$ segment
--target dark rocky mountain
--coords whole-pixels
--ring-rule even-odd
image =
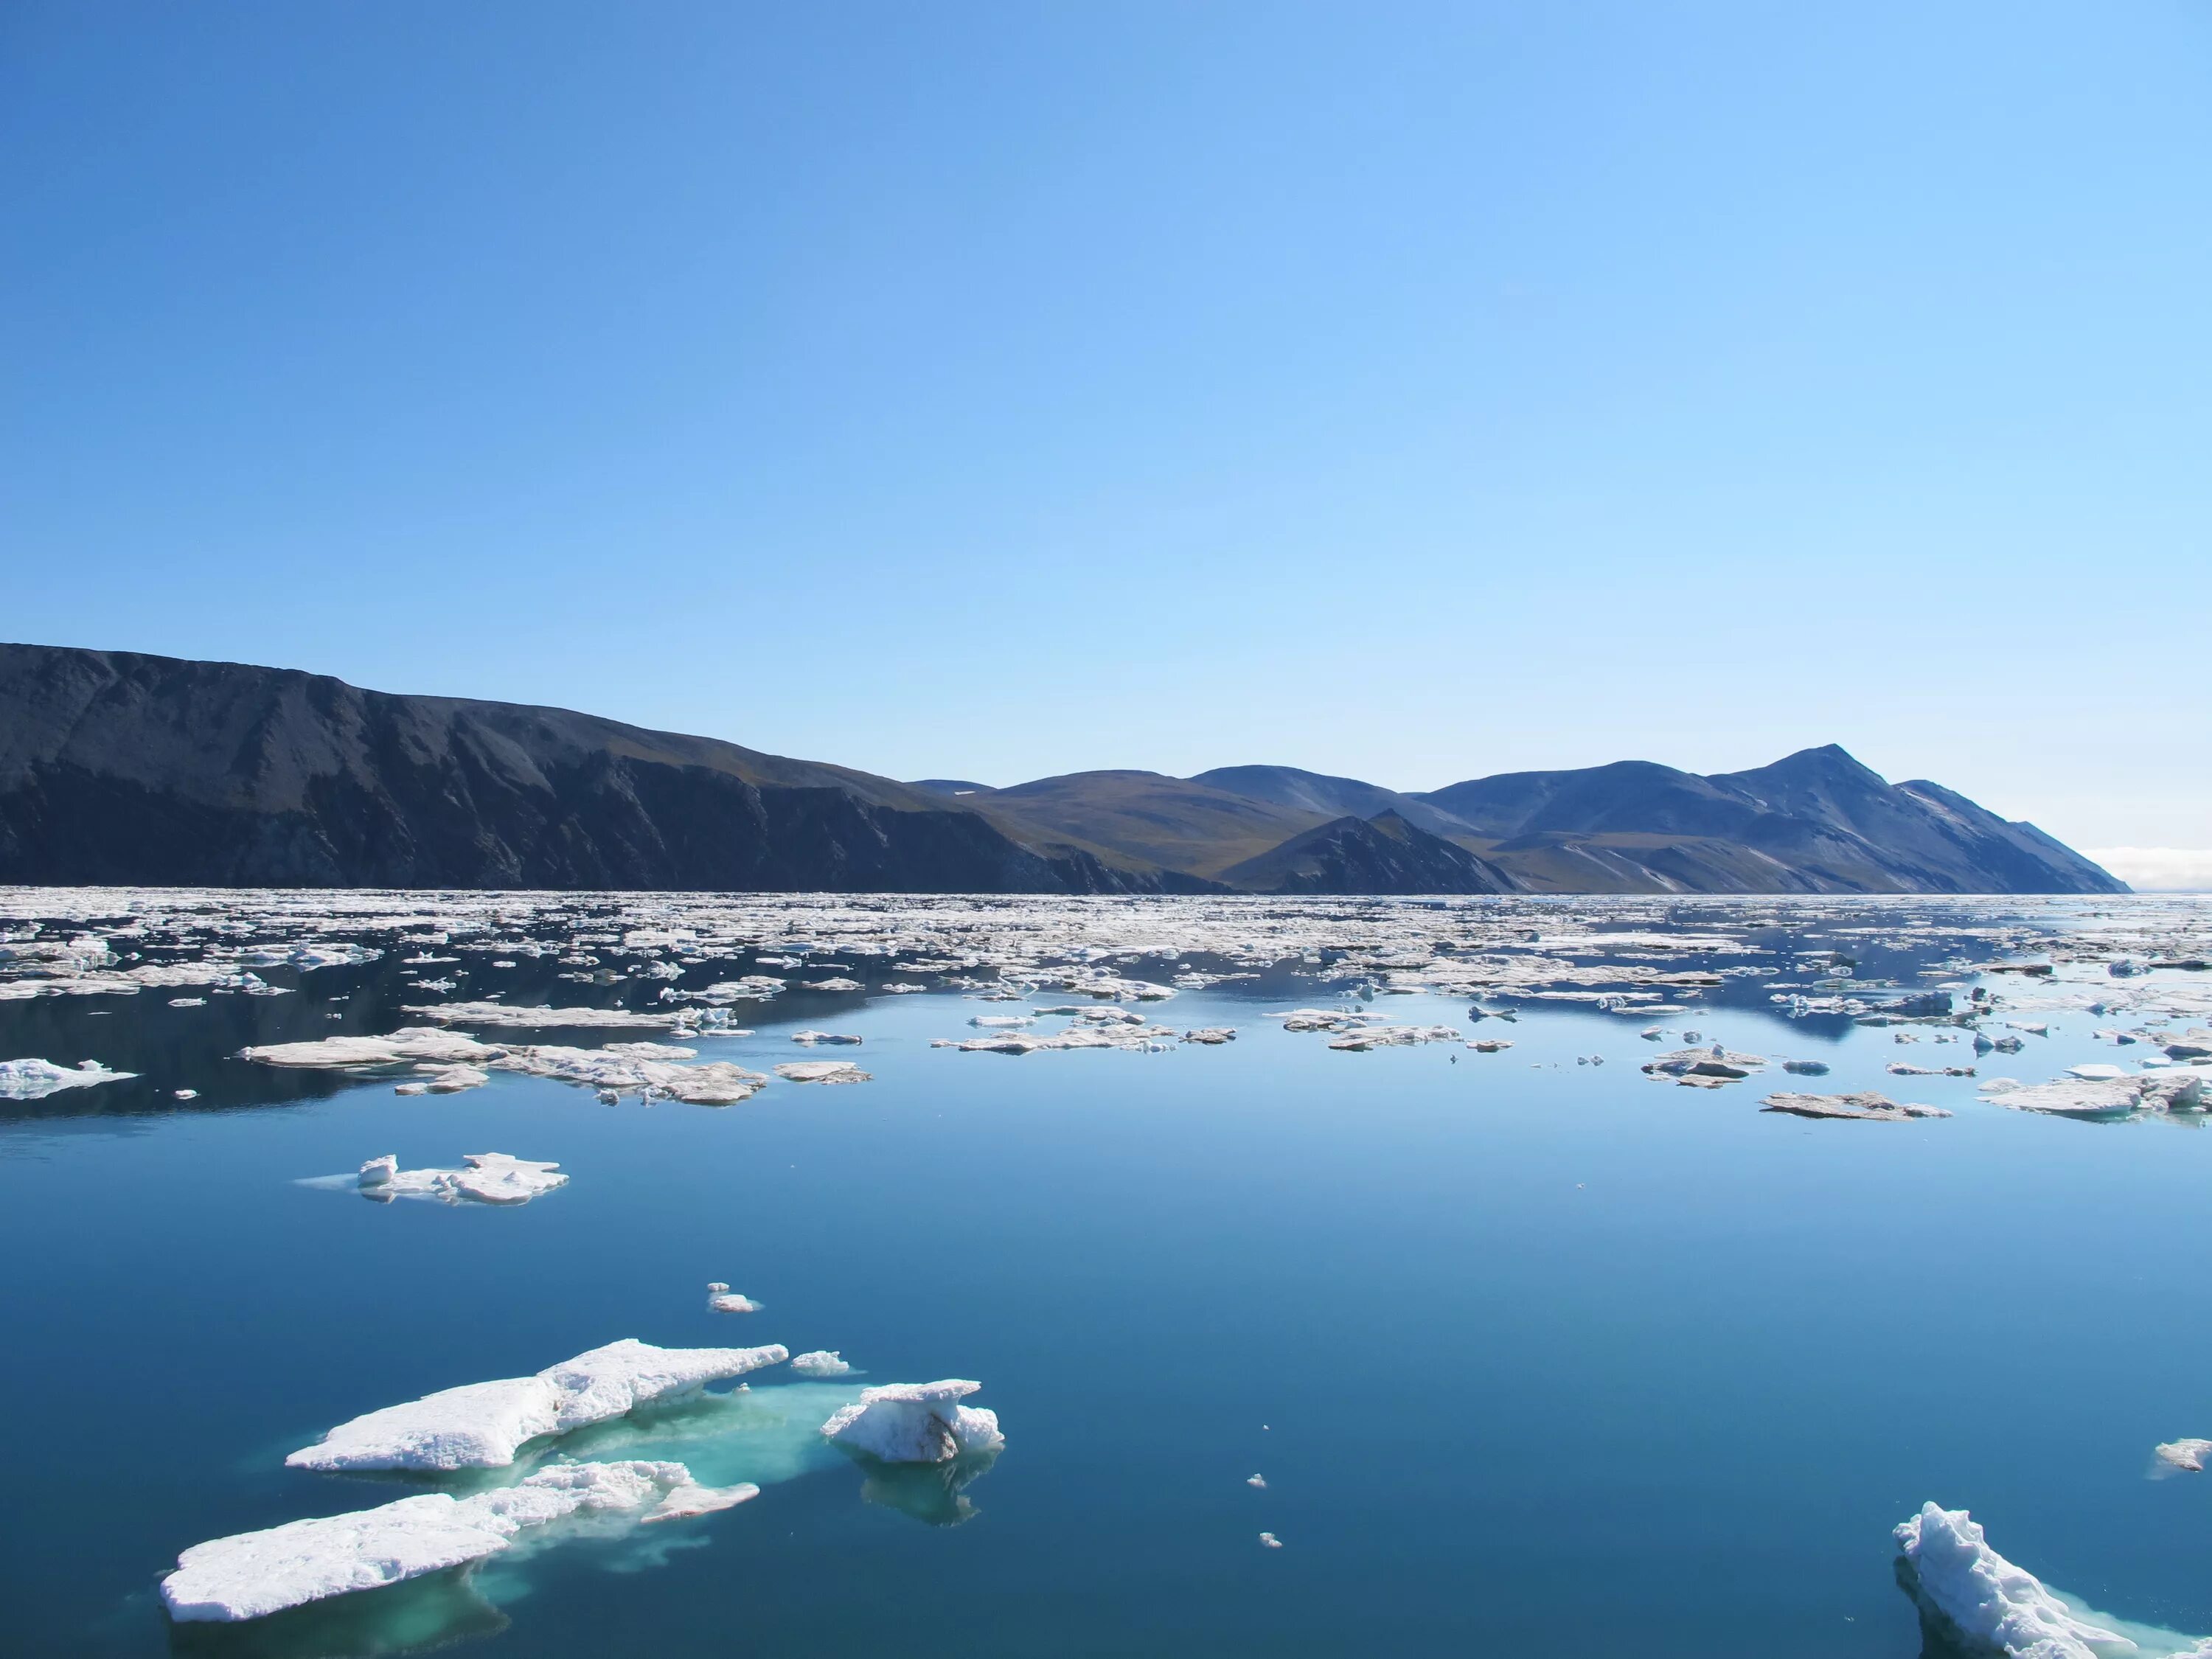
[[[1522,884],[1497,866],[1449,841],[1427,833],[1395,811],[1387,809],[1370,818],[1346,816],[1310,829],[1267,852],[1223,870],[1220,879],[1239,889],[1272,893],[1446,894],[1499,893],[1522,890]]]
[[[1316,774],[1290,767],[1254,765],[1218,768],[1196,775],[1188,781],[1291,809],[1334,817],[1348,815],[1368,819],[1382,811],[1394,811],[1407,821],[1436,835],[1466,832],[1470,827],[1422,797],[1405,794],[1358,780]]]
[[[1146,771],[1116,770],[1062,775],[1000,789],[975,803],[981,811],[1030,835],[1079,838],[1150,865],[1212,878],[1231,865],[1251,858],[1336,815],[1285,807],[1187,780]]]
[[[57,647],[0,645],[0,883],[1080,892],[1899,891],[2106,893],[2124,886],[2055,840],[1925,781],[1892,786],[1833,745],[1747,771],[1704,777],[1649,763],[1479,778],[1420,795],[1279,766],[1230,767],[1185,780],[1144,771],[1079,772],[998,789],[951,778],[915,784],[548,708],[378,693],[299,672]]]
[[[1067,892],[1191,890],[1204,884],[1066,843],[1023,841],[956,801],[869,775],[550,708],[381,694],[304,672],[116,653],[0,645],[0,882],[34,883]]]
[[[1893,785],[1833,744],[1800,751],[1765,768],[1705,777],[1640,761],[1567,771],[1509,774],[1455,784],[1421,797],[1464,823],[1491,857],[1536,885],[1579,888],[1593,862],[1644,870],[1656,887],[1706,890],[1997,892],[2124,892],[2124,884],[2032,825],[2008,822],[1952,791],[1923,780]]]

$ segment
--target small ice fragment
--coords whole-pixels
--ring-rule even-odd
[[[839,1351],[813,1351],[795,1356],[790,1363],[792,1370],[799,1375],[822,1379],[833,1378],[851,1374],[854,1368],[842,1359]]]
[[[709,1282],[706,1288],[709,1295],[726,1293],[730,1290],[729,1285],[722,1281]]]
[[[830,1085],[850,1085],[872,1080],[872,1075],[853,1062],[839,1060],[782,1062],[773,1068],[776,1075],[788,1081]]]
[[[191,1100],[198,1097],[198,1091],[187,1088],[173,1091],[173,1097],[179,1100]]]
[[[1259,1541],[1262,1547],[1270,1549],[1279,1549],[1283,1547],[1280,1540],[1272,1531],[1263,1531],[1259,1535]]]
[[[1810,1060],[1790,1060],[1783,1062],[1782,1069],[1786,1073],[1800,1075],[1826,1075],[1830,1070],[1828,1064],[1823,1061]]]
[[[710,1294],[708,1304],[709,1310],[720,1313],[741,1314],[759,1311],[763,1305],[749,1298],[742,1293],[729,1291],[726,1286],[723,1291]]]
[[[2174,1442],[2160,1443],[2154,1448],[2154,1455],[2162,1462],[2177,1469],[2199,1473],[2203,1472],[2205,1456],[2212,1452],[2212,1440],[2199,1438],[2184,1438]]]
[[[1267,1484],[1263,1475],[1256,1473],[1248,1477],[1245,1484],[1256,1489],[1266,1489]]]

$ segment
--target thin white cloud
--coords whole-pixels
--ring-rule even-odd
[[[2140,891],[2212,891],[2212,849],[2120,847],[2087,851],[2085,855]]]

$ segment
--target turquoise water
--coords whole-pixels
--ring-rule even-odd
[[[2212,1632],[2212,1492],[2198,1479],[2148,1480],[2154,1443],[2212,1430],[2202,1266],[2212,1249],[2212,1140],[2185,1117],[2080,1122],[1988,1106],[1968,1079],[1889,1078],[1886,1062],[1972,1060],[1832,1018],[1787,1021],[1752,979],[1663,1024],[1763,1054],[1826,1059],[1832,1075],[1693,1091],[1645,1079],[1644,1018],[1523,1001],[1497,1055],[1445,1044],[1348,1054],[1261,1015],[1334,997],[1281,975],[1188,992],[1147,1015],[1239,1030],[1227,1047],[1006,1056],[930,1048],[993,1006],[957,994],[779,998],[708,1059],[858,1058],[875,1080],[853,1088],[774,1086],[743,1106],[600,1105],[589,1091],[511,1075],[456,1097],[394,1097],[390,1079],[273,1071],[227,1057],[243,1041],[390,1028],[403,999],[389,963],[275,978],[301,991],[173,1010],[155,994],[0,1003],[0,1058],[100,1059],[143,1078],[6,1109],[0,1133],[0,1297],[10,1446],[0,1650],[24,1655],[372,1654],[465,1638],[490,1654],[1357,1655],[1383,1650],[1616,1656],[1907,1656],[1921,1651],[1917,1615],[1893,1581],[1889,1528],[1927,1499],[1972,1510],[2003,1553],[2094,1606],[2185,1631]],[[682,1456],[705,1479],[759,1480],[757,1500],[696,1522],[564,1542],[479,1571],[240,1628],[170,1630],[154,1588],[180,1548],[202,1540],[386,1501],[418,1486],[286,1471],[282,1455],[355,1413],[453,1384],[527,1372],[623,1335],[665,1344],[839,1348],[870,1382],[978,1377],[1010,1443],[955,1493],[933,1474],[879,1480],[805,1433],[849,1388],[762,1372],[744,1398],[626,1425],[578,1455]],[[410,1168],[489,1149],[562,1163],[572,1185],[519,1210],[380,1204],[297,1183],[392,1152]],[[1958,1113],[1914,1123],[1811,1122],[1757,1109],[1783,1085],[1882,1091]],[[2114,1059],[2087,1014],[2060,1013],[2054,1035],[1981,1068],[2040,1082],[2074,1060]],[[1464,999],[1378,998],[1394,1019],[1467,1024]],[[819,1024],[865,1035],[860,1050],[796,1048],[791,1030]],[[705,1311],[709,1279],[766,1304],[736,1318]]]

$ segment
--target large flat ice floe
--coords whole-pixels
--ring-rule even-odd
[[[1895,1528],[1894,1535],[1911,1570],[1908,1586],[1923,1611],[1948,1627],[1945,1635],[1963,1639],[1968,1652],[2002,1654],[2014,1659],[2117,1659],[2126,1654],[2138,1659],[2212,1653],[2212,1640],[2203,1641],[2130,1625],[2124,1632],[2061,1598],[2031,1573],[2006,1559],[1988,1545],[1983,1528],[1965,1510],[1946,1510],[1929,1502],[1920,1513]]]
[[[1919,1103],[1899,1103],[1873,1091],[1826,1095],[1779,1091],[1765,1097],[1762,1110],[1811,1118],[1873,1121],[1901,1121],[1916,1118],[1948,1118],[1954,1115],[1948,1110]]]
[[[319,1442],[289,1455],[287,1466],[320,1470],[447,1470],[507,1466],[525,1442],[624,1416],[640,1406],[685,1395],[714,1382],[728,1380],[788,1358],[785,1347],[665,1349],[626,1338],[592,1350],[530,1376],[464,1385],[365,1414],[334,1427]]]
[[[394,1156],[386,1155],[362,1165],[356,1183],[364,1196],[381,1201],[404,1197],[430,1199],[449,1203],[474,1202],[499,1205],[521,1204],[568,1183],[568,1176],[559,1173],[557,1163],[528,1161],[495,1152],[464,1156],[462,1169],[399,1170]]]
[[[974,1381],[946,1380],[926,1384],[893,1384],[864,1389],[859,1401],[841,1409],[822,1425],[822,1433],[833,1443],[890,1463],[942,1463],[964,1454],[997,1451],[1006,1444],[994,1412],[958,1404],[962,1399],[980,1390],[982,1385]]]
[[[137,1074],[108,1070],[96,1061],[86,1060],[75,1068],[64,1067],[42,1059],[21,1059],[0,1063],[0,1099],[27,1101],[40,1099],[63,1091],[127,1079]]]
[[[378,1588],[479,1560],[507,1549],[520,1534],[585,1514],[628,1511],[645,1523],[692,1516],[732,1506],[757,1494],[757,1486],[702,1487],[681,1462],[623,1462],[562,1464],[532,1474],[516,1485],[460,1498],[442,1492],[409,1497],[370,1510],[301,1521],[206,1542],[185,1550],[160,1589],[169,1613],[179,1621],[243,1621],[337,1595]]]

